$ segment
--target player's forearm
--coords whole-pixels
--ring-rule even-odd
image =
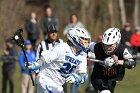
[[[123,65],[124,64],[124,60],[118,60],[116,64],[119,65]]]
[[[130,69],[135,67],[136,63],[133,59],[128,59],[130,60],[118,60],[116,64],[118,65],[122,65],[126,68]]]

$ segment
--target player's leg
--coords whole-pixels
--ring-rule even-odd
[[[14,76],[13,78],[15,70],[14,69],[10,69],[8,72],[8,76],[10,88],[10,93],[14,93]]]
[[[37,83],[37,93],[64,93],[63,88],[62,86],[56,86],[58,85],[51,83],[53,82],[50,82],[46,84],[42,83]]]
[[[114,89],[116,85],[116,81],[108,81],[108,85],[107,83],[108,86],[108,90],[103,90],[99,93],[114,93]]]
[[[21,86],[21,90],[22,92],[20,93],[27,93],[28,85],[28,84],[30,77],[28,74],[22,74],[22,79]]]
[[[36,93],[50,93],[47,91],[45,91],[47,90],[43,88],[41,84],[37,83],[36,86]]]
[[[96,93],[99,93],[97,92],[102,93],[113,93],[114,91],[114,89],[116,85],[116,81],[111,81],[99,79],[93,79],[92,82],[92,84],[95,89]]]
[[[29,82],[28,87],[28,93],[34,93],[34,89],[31,78],[30,77],[29,75],[29,80],[28,84]],[[35,78],[35,74],[31,76],[33,76],[33,80]]]
[[[6,93],[7,87],[8,74],[8,71],[3,68],[2,73],[2,89],[1,93]]]
[[[67,83],[64,83],[62,86],[65,93],[67,93]]]
[[[48,87],[51,83],[54,87],[54,84],[50,81],[53,81],[48,77],[46,77],[42,74],[38,74],[36,81],[36,93],[53,93],[51,88]]]
[[[80,84],[76,85],[73,83],[71,85],[71,92],[69,93],[80,93],[80,89],[81,85]]]
[[[108,83],[109,89],[111,93],[114,93],[114,90],[116,85],[116,81],[108,81]]]
[[[39,74],[39,76],[37,78],[37,93],[64,93],[63,88],[62,86],[56,84],[53,79],[52,79],[48,76],[42,75],[44,74]]]
[[[99,86],[101,81],[102,80],[98,79],[93,78],[95,79],[91,78],[91,82],[93,87],[94,87],[95,93],[98,93],[99,91]]]

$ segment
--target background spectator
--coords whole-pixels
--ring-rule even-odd
[[[33,49],[35,49],[35,45],[37,40],[38,40],[40,34],[38,24],[36,20],[36,13],[35,12],[31,12],[30,17],[29,21],[28,19],[27,21],[25,27],[26,25],[27,36],[28,38],[31,42],[33,46]]]
[[[66,26],[64,30],[63,34],[65,37],[67,33],[67,29],[70,28],[78,27],[81,28],[85,28],[83,24],[78,20],[78,16],[76,14],[72,14],[70,17],[70,23]]]
[[[132,24],[130,23],[125,23],[123,28],[121,30],[121,36],[122,40],[121,38],[121,43],[125,45],[130,48],[131,46],[130,39],[133,32],[132,31]]]
[[[137,27],[136,28],[136,32],[132,34],[131,39],[130,41],[134,49],[135,50],[137,50],[135,51],[140,53],[140,26],[139,26]]]
[[[9,89],[10,87],[10,93],[14,93],[14,84],[13,79],[15,68],[15,62],[17,61],[9,59],[9,58],[13,57],[11,58],[15,58],[15,55],[16,57],[18,53],[17,52],[16,48],[13,43],[11,39],[7,39],[9,40],[6,40],[6,47],[3,52],[5,57],[6,57],[6,59],[8,60],[4,61],[2,68],[2,76],[3,74],[2,81],[2,93],[6,93],[7,87],[7,81],[9,81],[9,87],[10,85]]]
[[[57,26],[57,19],[52,15],[52,11],[51,7],[47,6],[49,7],[45,8],[45,14],[42,18],[41,20],[41,24],[44,35],[45,38],[47,38],[48,30],[48,26],[52,25]]]
[[[96,42],[98,43],[102,41],[102,35],[100,35],[97,37],[97,41]]]
[[[26,69],[25,64],[26,61],[25,58],[23,51],[21,51],[19,57],[19,64],[21,68],[22,78],[21,89],[22,87],[21,93],[34,93],[34,90],[32,84],[32,80],[30,79],[29,70]],[[32,49],[32,46],[30,41],[28,40],[26,41],[25,41],[26,55],[29,62],[35,62],[35,53]],[[33,79],[35,77],[35,73],[31,73],[33,74]]]

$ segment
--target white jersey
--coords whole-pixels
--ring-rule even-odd
[[[61,85],[63,85],[65,82],[65,78],[63,77],[67,74],[74,73],[87,73],[87,60],[86,55],[82,52],[79,51],[76,55],[72,47],[70,46],[66,43],[60,43],[56,45],[53,49],[44,51],[43,50],[42,55],[46,62],[43,67],[41,67],[39,74],[43,74],[48,77],[52,78],[56,84]]]

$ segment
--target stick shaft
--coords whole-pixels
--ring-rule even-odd
[[[100,60],[96,59],[88,59],[91,61],[100,63],[104,63],[105,61]],[[140,58],[136,55],[134,55],[126,57],[127,59],[134,58]]]
[[[90,59],[90,61],[101,63],[104,63],[104,61],[95,59]]]
[[[29,62],[27,58],[26,53],[24,47],[25,46],[21,46],[22,49],[25,57],[25,59],[27,63],[28,66]],[[31,70],[29,70],[30,77],[32,81],[33,87],[35,85],[33,77],[31,73]]]

